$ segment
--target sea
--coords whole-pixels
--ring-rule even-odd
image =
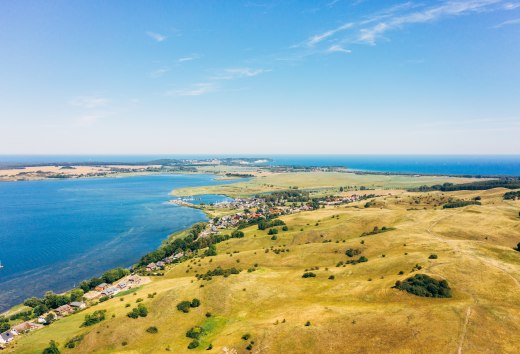
[[[0,166],[15,163],[43,163],[51,161],[56,163],[73,162],[113,162],[132,163],[145,162],[160,159],[199,159],[237,157],[252,158],[267,158],[271,160],[265,165],[304,166],[330,166],[345,167],[353,170],[375,172],[457,175],[492,176],[520,176],[520,155],[278,155],[260,154],[256,155],[238,154],[233,156],[225,155],[182,155],[175,154],[171,155],[0,155]]]
[[[130,266],[146,253],[155,249],[172,233],[186,228],[197,222],[207,220],[205,214],[199,210],[168,203],[174,196],[168,194],[177,188],[219,184],[233,182],[215,180],[214,175],[150,175],[117,178],[71,179],[10,182],[0,182],[0,261],[4,267],[0,271],[0,313],[32,296],[41,296],[48,290],[60,292],[70,289],[83,280],[99,275],[112,268]],[[231,199],[220,195],[203,195],[194,203],[212,203]]]
[[[77,285],[80,281],[99,275],[105,271],[117,267],[127,267],[133,264],[144,254],[155,249],[172,233],[186,228],[196,222],[208,220],[200,210],[167,203],[173,197],[168,193],[177,188],[237,182],[217,180],[211,175],[191,175],[158,175],[111,178],[45,180],[37,181],[0,182],[0,261],[4,267],[0,271],[0,313],[5,310],[31,296],[41,296],[48,290],[59,292],[67,290]],[[449,155],[260,155],[214,155],[0,155],[0,165],[19,163],[111,162],[136,163],[160,159],[197,159],[235,157],[270,159],[265,165],[301,166],[306,167],[333,166],[344,167],[356,171],[391,173],[489,176],[520,176],[520,155]],[[229,200],[224,195],[203,195],[194,203],[209,203]]]

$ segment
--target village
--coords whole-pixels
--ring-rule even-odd
[[[49,325],[53,322],[75,313],[83,310],[90,306],[94,305],[103,300],[114,296],[123,291],[129,290],[141,286],[150,282],[149,278],[133,274],[125,277],[112,284],[104,283],[99,284],[92,290],[84,294],[82,301],[72,301],[67,304],[62,305],[39,316],[35,319],[24,321],[1,333],[0,334],[0,350],[7,348],[7,345],[17,338],[16,337],[42,328],[47,325]]]

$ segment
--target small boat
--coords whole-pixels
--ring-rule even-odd
[[[1,262],[0,260],[0,271],[3,267],[4,269],[4,267]]]

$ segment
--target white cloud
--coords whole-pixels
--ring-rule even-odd
[[[269,71],[264,69],[255,69],[247,67],[239,67],[235,68],[229,68],[225,70],[219,74],[211,78],[213,80],[230,80],[239,78],[250,77],[254,77]]]
[[[439,5],[427,8],[422,10],[400,15],[392,15],[387,20],[382,21],[371,27],[361,29],[357,41],[369,44],[375,44],[377,39],[387,31],[399,28],[406,25],[432,22],[445,17],[451,17],[458,16],[470,13],[481,12],[489,10],[491,6],[500,3],[502,0],[471,0],[467,1],[446,1]]]
[[[192,61],[200,58],[199,57],[198,55],[192,55],[190,56],[182,57],[178,59],[177,60],[178,64],[179,63],[185,62]]]
[[[348,54],[352,53],[352,51],[348,49],[346,49],[339,45],[333,45],[329,47],[327,51],[333,53],[343,53]]]
[[[520,3],[516,2],[518,3],[505,3],[503,6],[504,9],[507,10],[513,10],[517,8],[520,8]]]
[[[110,101],[107,99],[102,97],[90,96],[83,96],[73,99],[70,103],[71,105],[81,107],[86,109],[90,109],[102,107],[106,106]]]
[[[493,27],[496,28],[498,28],[497,29],[505,26],[516,25],[520,24],[520,18],[515,19],[509,20],[508,20],[501,23]]]
[[[215,92],[217,88],[215,84],[210,82],[206,82],[204,83],[200,83],[194,84],[189,87],[184,89],[172,90],[166,92],[165,95],[168,96],[178,97],[191,96],[199,96],[213,92]]]
[[[161,68],[160,68],[151,72],[150,75],[150,77],[154,78],[158,78],[163,76],[171,70],[167,67],[163,67]]]
[[[153,39],[158,42],[162,42],[168,38],[166,36],[159,33],[149,31],[145,33]]]
[[[312,36],[304,43],[305,46],[312,47],[319,43],[336,34],[340,32],[353,27],[353,23],[346,23],[344,24],[331,30]],[[300,46],[302,45],[298,45],[295,47]]]

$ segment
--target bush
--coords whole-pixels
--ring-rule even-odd
[[[201,303],[199,299],[195,298],[194,298],[190,304],[190,307],[194,308],[199,307]]]
[[[71,349],[76,347],[83,339],[84,335],[80,335],[74,337],[68,341],[66,342],[65,347]]]
[[[345,254],[349,257],[353,257],[353,256],[361,254],[361,250],[357,249],[355,249],[349,248],[346,252]]]
[[[311,322],[309,321],[308,320],[305,324],[305,326],[311,326]]]
[[[184,313],[188,313],[190,309],[191,305],[192,304],[188,301],[183,301],[179,303],[178,302],[177,306],[176,306],[178,310],[184,312]]]
[[[327,278],[330,280],[334,280],[335,278],[335,276],[333,275],[331,275]]]
[[[81,326],[81,327],[85,327],[93,325],[102,321],[106,319],[105,318],[106,310],[98,310],[90,314],[85,315],[85,317],[84,321]]]
[[[198,339],[204,334],[204,330],[203,328],[199,326],[194,326],[196,327],[193,327],[186,332],[186,337],[194,339]]]
[[[130,318],[136,319],[139,317],[147,317],[148,313],[148,311],[146,307],[142,304],[140,304],[130,312],[126,315]]]
[[[395,288],[406,291],[417,296],[425,297],[446,298],[451,297],[451,290],[446,280],[439,281],[424,274],[417,274],[401,282],[402,281],[397,281],[394,287]]]
[[[190,349],[194,349],[198,347],[200,345],[198,340],[194,339],[194,340],[190,342],[187,348]]]
[[[512,248],[515,250],[520,252],[520,242],[518,243],[516,248]]]
[[[302,276],[302,278],[311,278],[316,277],[316,274],[312,272],[305,272]]]
[[[271,238],[272,241],[273,239],[273,241],[277,240],[277,236],[275,235],[274,234]]]
[[[282,231],[288,231],[289,230],[288,225],[287,227],[286,225],[282,227]]]
[[[432,254],[427,258],[432,259],[436,259],[439,257],[435,254]]]
[[[278,234],[278,230],[274,228],[271,228],[270,230],[269,228],[268,235],[274,235]]]
[[[60,352],[55,341],[51,340],[49,344],[49,347],[45,348],[42,352],[42,354],[60,354]]]
[[[148,328],[147,327],[146,332],[153,334],[154,334],[158,333],[158,328],[154,326],[152,326]]]
[[[241,338],[241,339],[246,340],[247,340],[252,336],[248,333],[246,334],[244,334]]]

